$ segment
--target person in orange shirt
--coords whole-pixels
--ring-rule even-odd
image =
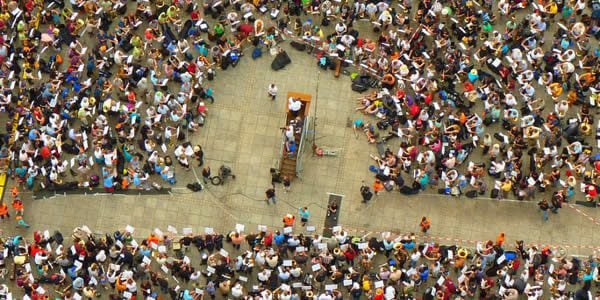
[[[421,221],[420,223],[421,231],[425,234],[427,234],[427,232],[430,228],[431,224],[430,220],[425,216],[423,216]]]
[[[148,236],[147,240],[147,244],[150,245],[152,244],[159,245],[160,239],[161,238],[157,237],[154,233],[152,233]]]
[[[12,197],[15,198],[19,196],[19,191],[17,186],[15,186],[11,189]]]
[[[378,179],[376,179],[373,185],[374,194],[379,195],[379,192],[383,190],[384,188],[384,186],[382,182]]]
[[[284,227],[293,227],[295,219],[295,216],[291,214],[286,214],[283,219]]]
[[[23,215],[24,210],[24,206],[22,202],[19,198],[15,198],[12,204],[12,206],[15,211],[16,215],[21,216]]]
[[[9,209],[8,211],[8,206],[3,202],[0,206],[0,217],[1,219],[10,218]]]
[[[495,245],[499,247],[503,247],[502,246],[505,241],[505,234],[502,232],[497,236]]]

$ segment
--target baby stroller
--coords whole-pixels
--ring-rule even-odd
[[[229,177],[232,177],[232,179],[235,179],[235,175],[232,172],[231,168],[225,165],[221,165],[219,169],[218,175],[211,178],[210,179],[212,184],[215,185],[219,185],[224,184],[225,180]]]

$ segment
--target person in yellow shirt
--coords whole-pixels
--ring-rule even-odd
[[[548,14],[553,18],[555,17],[558,12],[558,6],[556,2],[552,1],[546,5],[545,8],[546,13]]]

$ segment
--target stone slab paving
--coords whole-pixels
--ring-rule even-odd
[[[600,248],[598,228],[584,214],[600,221],[600,211],[593,208],[580,208],[580,212],[570,207],[563,208],[558,215],[551,214],[549,222],[544,222],[534,202],[504,201],[458,198],[437,195],[432,188],[410,199],[396,192],[385,192],[367,205],[360,203],[359,189],[362,179],[371,184],[373,175],[367,170],[371,162],[368,153],[377,153],[374,145],[368,145],[364,136],[355,137],[351,128],[347,127],[348,120],[360,117],[352,108],[359,94],[351,92],[349,76],[342,76],[336,79],[331,71],[319,71],[314,58],[289,48],[285,43],[293,63],[281,71],[273,72],[270,68],[271,57],[267,54],[255,61],[245,56],[236,68],[218,72],[216,80],[208,83],[215,89],[216,104],[210,106],[206,125],[193,138],[192,142],[204,146],[207,162],[215,172],[222,163],[231,166],[237,178],[221,186],[208,186],[204,192],[193,193],[182,187],[200,177],[200,167],[190,172],[179,171],[178,176],[179,185],[170,196],[123,196],[113,195],[59,196],[51,199],[32,201],[30,195],[24,193],[26,208],[26,219],[32,227],[28,230],[60,229],[66,232],[83,223],[98,231],[109,232],[129,224],[137,228],[138,235],[143,236],[156,227],[165,228],[168,224],[179,228],[192,227],[197,232],[207,225],[222,232],[232,229],[236,223],[246,223],[248,230],[255,230],[258,224],[279,228],[283,214],[297,212],[297,207],[308,206],[312,214],[310,222],[322,231],[328,192],[344,195],[339,222],[353,233],[364,234],[385,231],[404,232],[417,231],[420,218],[425,214],[432,219],[431,239],[474,246],[474,241],[492,239],[503,230],[509,242],[519,239],[538,244],[568,245],[570,254],[590,254],[593,247]],[[269,169],[278,163],[282,127],[285,121],[285,95],[289,90],[313,94],[312,115],[317,111],[316,144],[342,149],[337,157],[313,157],[309,149],[305,155],[303,173],[292,184],[292,192],[286,194],[278,187],[278,204],[267,206],[264,200],[264,192],[270,183]],[[21,234],[32,233],[14,227],[13,221],[2,221],[0,225],[6,235],[17,231]],[[274,102],[265,95],[268,83],[278,84],[280,96]],[[395,144],[390,144],[391,149],[396,150]]]

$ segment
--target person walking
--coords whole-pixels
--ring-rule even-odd
[[[423,216],[420,223],[421,230],[425,236],[426,235],[427,235],[428,230],[430,229],[431,223],[429,219],[425,216]]]
[[[276,204],[276,196],[275,189],[271,187],[272,188],[267,189],[265,193],[266,193],[266,198],[267,204],[271,204],[269,203],[270,199],[273,203],[274,204]]]
[[[272,100],[275,100],[277,95],[278,90],[277,86],[273,83],[269,85],[268,89],[268,93],[269,97],[271,97]]]
[[[548,219],[548,215],[549,205],[546,199],[541,200],[543,201],[538,202],[538,206],[542,212],[543,214],[543,221],[547,221]]]
[[[373,194],[369,186],[366,185],[363,180],[363,185],[361,186],[360,191],[362,198],[363,198],[362,203],[366,203],[372,199]]]
[[[301,225],[301,226],[305,227],[307,223],[310,216],[310,212],[308,211],[308,207],[301,207],[303,208],[299,208],[299,215],[301,219],[302,224]]]

